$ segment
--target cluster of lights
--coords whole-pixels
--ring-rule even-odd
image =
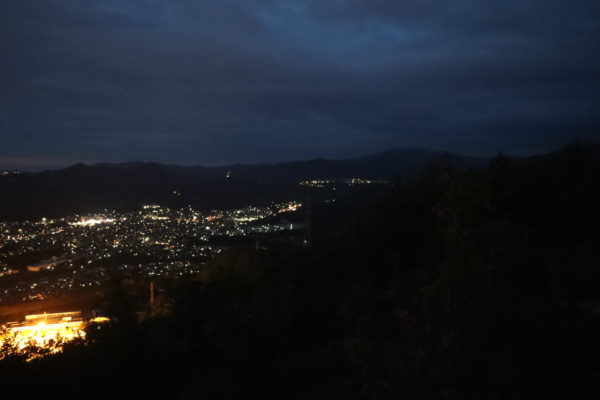
[[[298,210],[302,205],[294,200],[262,206],[249,206],[241,209],[201,212],[189,207],[175,209],[149,204],[134,212],[122,213],[106,210],[101,213],[84,216],[76,215],[58,219],[43,219],[39,221],[0,222],[0,277],[20,272],[24,275],[24,279],[0,291],[0,304],[9,305],[66,295],[73,290],[102,286],[108,278],[106,270],[111,267],[128,277],[151,276],[177,277],[194,273],[206,259],[220,253],[222,249],[218,246],[211,246],[209,242],[213,236],[232,237],[273,233],[289,230],[300,229],[299,225],[261,221],[273,216]],[[7,263],[16,257],[26,257],[30,259],[37,254],[49,254],[57,256],[17,268]],[[127,268],[124,262],[130,263],[132,259],[141,265],[133,269]],[[30,273],[37,273],[46,270],[54,272],[33,277]]]
[[[21,272],[17,269],[13,269],[7,268],[6,267],[0,270],[0,277],[2,277],[17,274]]]
[[[348,186],[365,185],[382,184],[386,184],[389,182],[382,180],[377,180],[361,178],[350,178],[338,181]],[[314,179],[312,180],[307,180],[299,182],[299,185],[308,187],[319,188],[324,188],[332,186],[337,182],[333,179]]]
[[[11,171],[5,170],[1,171],[0,172],[0,176],[17,175],[22,174],[22,171],[16,170]]]
[[[84,219],[80,221],[72,223],[70,223],[70,225],[75,226],[81,226],[90,227],[102,224],[107,224],[114,223],[115,219],[106,218],[106,219],[102,218],[98,219],[94,218],[90,218],[88,219]]]
[[[23,322],[8,323],[3,328],[4,333],[0,337],[0,345],[11,345],[13,350],[18,353],[26,353],[28,348],[35,348],[44,350],[49,353],[57,353],[62,351],[63,345],[76,339],[85,337],[85,333],[86,323],[81,316],[81,312],[76,311],[74,312],[50,313],[27,315]],[[104,323],[110,320],[105,317],[97,317],[89,321],[95,323]],[[31,353],[30,360],[37,357],[36,353]]]
[[[314,187],[319,188],[323,188],[334,183],[334,181],[329,179],[324,179],[326,180],[310,180],[302,181],[299,183],[301,186]]]
[[[349,186],[360,185],[387,184],[389,182],[382,180],[376,180],[357,178],[351,178],[353,179],[347,179],[343,182]]]

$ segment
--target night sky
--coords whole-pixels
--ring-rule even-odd
[[[551,150],[573,140],[596,141],[600,136],[600,0],[413,0],[27,0],[3,0],[0,5],[0,168],[38,169],[60,167],[82,161],[87,163],[150,160],[167,163],[208,165],[356,156],[390,148],[417,147],[486,156],[501,150],[518,156]]]

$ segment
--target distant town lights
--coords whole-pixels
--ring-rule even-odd
[[[116,219],[103,219],[89,218],[91,219],[86,219],[74,223],[70,223],[70,225],[75,226],[84,226],[88,227],[103,224],[114,223]]]

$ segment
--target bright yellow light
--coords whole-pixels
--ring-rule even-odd
[[[9,323],[4,326],[4,334],[0,334],[0,346],[6,343],[12,344],[17,352],[23,352],[29,347],[35,347],[49,351],[51,353],[56,353],[62,351],[63,344],[74,340],[78,338],[84,338],[86,324],[82,318],[80,312],[66,312],[60,313],[27,315],[24,321],[19,323]],[[105,317],[95,317],[91,322],[101,323],[110,321]],[[32,359],[37,356],[32,356]]]
[[[110,321],[110,319],[106,317],[97,317],[90,320],[91,323],[105,323]]]

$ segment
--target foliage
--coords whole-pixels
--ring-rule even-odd
[[[157,398],[279,398],[300,399],[349,398],[369,399],[414,398],[419,399],[598,398],[600,369],[600,207],[600,170],[596,148],[576,144],[550,157],[518,161],[499,156],[484,170],[462,170],[447,158],[426,170],[421,177],[398,186],[397,192],[338,231],[331,239],[317,244],[312,252],[292,247],[268,251],[247,249],[228,253],[212,262],[198,278],[173,290],[172,313],[134,323],[125,309],[111,328],[87,333],[88,345],[68,346],[63,353],[13,371],[25,372],[43,385],[57,382],[64,373],[75,381],[63,396]],[[10,370],[12,359],[0,363],[0,372]],[[116,386],[127,388],[115,393]]]

